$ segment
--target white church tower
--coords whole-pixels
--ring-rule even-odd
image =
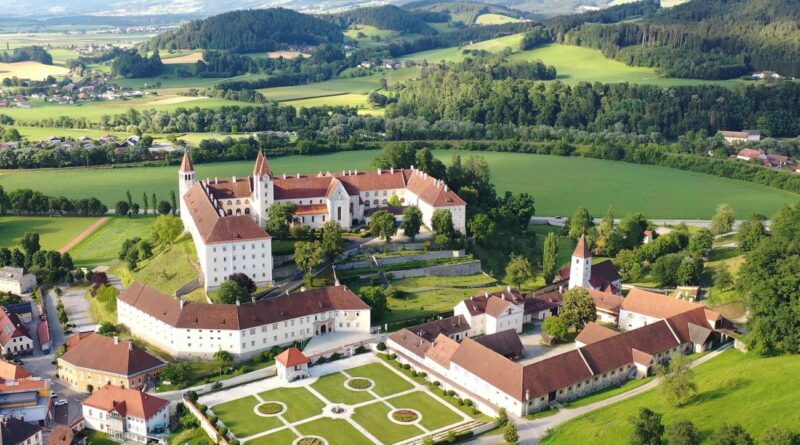
[[[590,283],[592,262],[592,256],[585,235],[581,235],[577,245],[572,255],[569,280],[569,289],[576,287],[582,287],[587,289],[591,289]]]
[[[179,176],[179,186],[180,214],[186,228],[186,223],[185,218],[189,217],[187,208],[185,202],[184,197],[194,185],[196,181],[196,177],[194,168],[188,153],[186,151],[183,156],[182,162],[178,172]],[[153,207],[155,208],[156,204],[154,202]]]
[[[252,209],[257,221],[261,227],[265,227],[267,219],[267,210],[274,202],[274,186],[271,167],[263,153],[259,151],[254,167],[253,174],[253,184]]]

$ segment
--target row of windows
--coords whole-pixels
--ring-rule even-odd
[[[227,203],[228,206],[233,205],[233,204],[232,200],[228,200]],[[236,200],[235,203],[237,205],[241,205],[241,200]],[[244,203],[245,205],[249,205],[249,200],[245,200]]]
[[[246,244],[244,244],[240,246],[241,250],[246,250],[247,248]],[[223,246],[220,251],[226,252],[227,250],[227,246]],[[265,247],[265,243],[261,243],[259,248],[264,249]],[[232,245],[231,248],[232,251],[236,251],[236,245]],[[256,249],[256,244],[251,244],[251,249]],[[217,252],[217,247],[213,247],[211,252]]]

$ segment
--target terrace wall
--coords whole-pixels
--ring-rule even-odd
[[[415,269],[403,270],[389,272],[395,279],[415,277],[426,276],[461,276],[478,274],[482,272],[481,267],[481,262],[477,260],[456,264],[449,264],[432,266]]]

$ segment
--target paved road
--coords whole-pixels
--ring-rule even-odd
[[[650,221],[657,226],[674,226],[682,223],[688,226],[706,228],[710,228],[711,222],[710,220],[687,219],[651,219]],[[555,226],[562,226],[566,223],[567,217],[557,216],[535,216],[531,218],[530,224],[547,224]],[[594,222],[596,225],[602,223],[602,218],[594,218]],[[738,227],[744,220],[736,220],[734,224],[734,228]],[[615,224],[619,224],[620,219],[615,219]],[[769,226],[771,221],[766,221],[765,225]]]
[[[660,382],[658,378],[632,390],[592,404],[572,409],[562,409],[557,413],[549,417],[533,420],[517,419],[517,427],[520,438],[520,444],[531,445],[538,444],[548,431],[570,420],[588,413],[611,405],[617,402],[628,399],[657,387]],[[691,367],[695,367],[712,359],[731,347],[730,343],[719,349],[701,357],[693,362]],[[496,437],[483,435],[465,443],[475,445],[498,445],[500,440]]]

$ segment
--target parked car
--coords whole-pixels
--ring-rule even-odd
[[[68,403],[68,401],[64,399],[59,399],[53,404],[56,406],[60,406],[67,405]]]

